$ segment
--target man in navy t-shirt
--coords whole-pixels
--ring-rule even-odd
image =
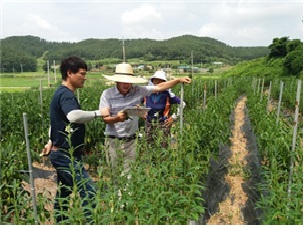
[[[68,120],[67,116],[70,111],[76,110],[80,110],[81,108],[72,90],[62,84],[55,92],[52,99],[50,108],[51,130],[51,138],[53,146],[58,148],[64,151],[68,152],[69,148],[69,144],[66,138],[67,138],[66,134],[71,134],[71,144],[74,149],[74,155],[82,155],[82,149],[84,144],[85,128],[85,124],[72,123]],[[66,132],[62,133],[59,132]]]
[[[86,79],[87,65],[83,60],[76,57],[70,57],[63,60],[60,67],[62,78],[62,83],[54,93],[50,107],[50,129],[49,133],[50,139],[42,151],[42,155],[48,155],[51,162],[57,172],[57,180],[59,188],[57,192],[54,205],[55,219],[57,224],[69,224],[68,208],[70,207],[69,197],[72,192],[73,185],[77,185],[84,209],[84,223],[93,223],[91,216],[91,212],[95,205],[96,187],[83,165],[82,156],[82,150],[84,146],[85,127],[85,123],[98,117],[101,117],[100,111],[83,111],[74,93],[77,88],[82,88]]]

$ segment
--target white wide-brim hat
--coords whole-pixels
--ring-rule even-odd
[[[162,80],[167,81],[166,74],[164,71],[156,71],[152,77],[150,79],[151,81],[156,78],[157,79],[161,79]]]
[[[122,63],[117,65],[115,71],[115,75],[111,76],[107,75],[103,75],[106,79],[117,82],[130,83],[143,83],[147,82],[147,80],[138,76],[134,76],[133,69],[131,65],[126,63]]]

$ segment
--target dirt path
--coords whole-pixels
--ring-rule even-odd
[[[234,126],[232,131],[231,146],[232,155],[230,156],[228,164],[229,164],[228,174],[225,177],[225,179],[230,188],[228,196],[224,201],[219,204],[219,212],[211,216],[206,225],[245,225],[244,221],[243,214],[241,210],[245,205],[248,199],[247,194],[243,190],[242,185],[244,182],[244,175],[243,170],[246,165],[245,157],[248,153],[246,143],[246,138],[242,129],[243,123],[244,125],[245,113],[246,97],[243,97],[237,104],[235,110],[235,117]]]

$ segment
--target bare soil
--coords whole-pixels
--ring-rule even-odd
[[[242,186],[245,180],[244,178],[243,169],[246,164],[245,157],[248,153],[246,146],[246,139],[242,130],[242,126],[244,125],[245,114],[246,96],[237,103],[235,110],[235,118],[231,141],[232,145],[231,148],[232,154],[229,160],[229,173],[224,177],[230,188],[230,191],[227,198],[219,204],[219,210],[216,214],[212,215],[206,224],[209,225],[245,225],[244,221],[243,214],[241,210],[245,205],[248,198],[243,189]]]

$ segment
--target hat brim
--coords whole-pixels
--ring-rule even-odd
[[[159,79],[164,81],[165,83],[167,80],[168,79],[163,79],[155,77],[150,78],[150,81],[153,82],[153,79]]]
[[[123,75],[116,74],[112,76],[101,74],[108,80],[115,81],[115,82],[132,83],[146,83],[147,81],[146,79],[135,76],[131,76]]]

